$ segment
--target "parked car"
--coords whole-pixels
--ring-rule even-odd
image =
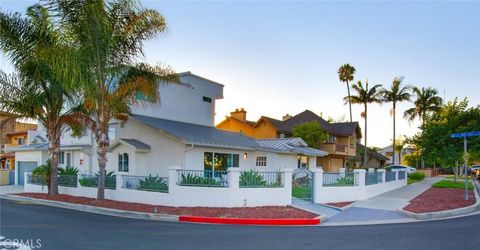
[[[475,166],[471,166],[470,171],[471,169],[471,173],[477,177],[477,179],[479,179],[480,181],[480,165],[473,165]]]
[[[388,171],[390,171],[394,169],[406,169],[406,172],[409,174],[414,173],[416,170],[417,169],[409,166],[399,165],[391,165],[385,168]]]

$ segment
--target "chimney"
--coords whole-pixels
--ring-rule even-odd
[[[230,113],[232,118],[234,118],[242,121],[246,121],[246,117],[247,111],[244,110],[244,108],[239,109],[241,110],[237,109],[234,111]]]
[[[282,117],[282,120],[285,121],[293,117],[287,113],[287,114]]]

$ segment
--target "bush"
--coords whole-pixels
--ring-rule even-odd
[[[183,174],[181,176],[181,185],[193,185],[212,186],[222,186],[222,182],[218,181],[211,177],[205,177],[192,174],[188,173],[187,175]]]
[[[95,176],[84,176],[81,180],[80,178],[79,182],[81,186],[90,187],[98,187],[98,182],[99,174],[97,173],[96,172]],[[105,176],[105,188],[108,189],[116,189],[116,178],[114,174],[114,172],[107,172]]]
[[[423,173],[417,172],[419,173],[412,173],[408,175],[408,177],[409,179],[418,180],[420,181],[424,179],[425,178],[425,174]]]
[[[156,191],[161,191],[168,192],[168,183],[163,179],[157,176],[155,177],[150,175],[144,179],[139,181],[139,190]]]
[[[239,178],[240,182],[240,187],[263,187],[267,186],[267,183],[262,175],[260,175],[257,171],[253,170],[250,170],[242,172]]]
[[[70,176],[77,176],[79,171],[76,167],[68,166],[67,165],[65,169],[60,167],[58,169],[58,173],[59,175]]]

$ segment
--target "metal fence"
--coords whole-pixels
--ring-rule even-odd
[[[406,172],[404,171],[399,171],[398,174],[398,179],[400,180],[404,180],[406,175]]]
[[[156,192],[168,192],[168,177],[161,177],[149,175],[150,176],[132,176],[122,175],[122,188],[129,189],[145,191]]]
[[[283,173],[278,171],[274,172],[273,171],[269,172],[260,172],[253,170],[248,170],[241,172],[239,179],[239,184],[240,188],[268,188],[283,187]]]
[[[386,172],[386,182],[388,182],[395,181],[396,175],[396,173],[394,172]]]
[[[61,175],[57,176],[57,181],[59,186],[72,187],[77,187],[77,176],[75,175]]]
[[[197,170],[177,170],[177,185],[188,186],[194,186],[215,187],[228,187],[228,173],[225,171],[198,170]]]
[[[382,183],[382,173],[378,172],[367,172],[365,175],[365,185],[373,185],[375,184]]]
[[[345,186],[354,186],[358,185],[358,175],[357,173],[349,172],[343,172],[339,173],[323,173],[323,185],[324,187]]]
[[[27,173],[27,178],[26,182],[29,184],[40,185],[46,186],[47,184],[47,183],[44,176],[42,175],[34,175],[31,173]]]
[[[81,175],[80,179],[79,180],[80,185],[86,187],[98,187],[98,178],[100,178],[96,175]],[[105,188],[108,189],[116,189],[116,177],[114,176],[105,176]]]

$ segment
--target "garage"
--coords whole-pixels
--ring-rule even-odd
[[[38,163],[33,161],[18,161],[18,185],[24,185],[25,180],[24,179],[24,173],[29,172],[30,172],[35,168],[37,167]]]

